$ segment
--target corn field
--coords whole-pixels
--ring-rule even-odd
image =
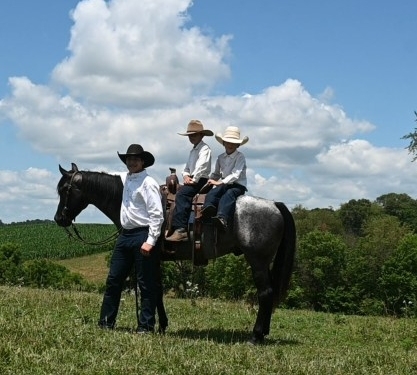
[[[11,243],[17,244],[20,248],[24,260],[45,258],[52,259],[65,259],[88,255],[112,250],[114,245],[114,240],[104,245],[94,246],[86,244],[68,236],[64,229],[58,226],[54,223],[44,223],[34,224],[30,224],[6,225],[0,226],[0,244]],[[76,224],[82,238],[89,242],[98,242],[111,237],[115,230],[114,224]]]

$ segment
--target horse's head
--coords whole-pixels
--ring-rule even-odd
[[[78,169],[76,164],[72,163],[72,169],[68,171],[64,170],[59,164],[59,169],[62,175],[62,176],[57,186],[57,190],[59,197],[59,203],[54,219],[59,226],[66,227],[70,226],[72,222],[80,212],[86,208],[88,204],[85,200],[81,188],[82,178],[82,174]]]

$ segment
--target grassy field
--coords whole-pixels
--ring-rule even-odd
[[[134,332],[136,325],[134,295],[123,295],[116,331],[101,331],[96,327],[102,296],[96,293],[45,290],[0,286],[0,374],[55,374],[187,374],[292,374],[379,374],[388,375],[417,373],[417,320],[350,316],[278,309],[273,316],[270,333],[264,345],[256,347],[246,344],[257,314],[254,308],[242,302],[234,303],[206,299],[186,300],[165,298],[170,325],[166,335],[137,336]],[[105,281],[108,270],[105,258],[109,250],[87,256],[73,257],[87,254],[90,250],[68,240],[56,226],[32,227],[42,246],[24,236],[25,227],[10,228],[0,233],[3,241],[6,233],[13,239],[19,239],[26,258],[35,258],[48,255],[55,259],[69,257],[70,259],[56,261],[91,282],[101,286]],[[97,238],[102,238],[103,232],[97,232]],[[86,233],[90,234],[90,228],[85,227]],[[49,244],[44,246],[47,237]]]
[[[170,325],[166,335],[151,335],[139,336],[133,333],[136,326],[134,295],[123,295],[117,329],[113,331],[101,331],[96,326],[102,296],[96,293],[87,293],[31,289],[1,286],[0,291],[0,374],[55,374],[197,374],[201,375],[210,374],[380,374],[417,374],[417,320],[373,317],[344,316],[302,311],[277,310],[273,316],[270,335],[264,345],[255,347],[246,343],[255,319],[255,309],[243,303],[234,303],[203,299],[193,301],[165,298]]]

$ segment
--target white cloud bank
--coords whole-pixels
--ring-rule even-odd
[[[187,10],[191,5],[191,0],[112,0],[83,0],[74,9],[68,57],[57,64],[51,75],[51,81],[43,85],[32,83],[28,77],[10,77],[10,95],[0,101],[0,115],[12,123],[21,137],[41,153],[56,156],[66,170],[75,161],[81,169],[114,171],[123,169],[115,151],[124,152],[130,143],[139,143],[156,156],[156,164],[148,171],[162,183],[170,165],[181,169],[191,146],[187,138],[178,135],[192,118],[197,118],[215,132],[221,132],[228,124],[236,124],[251,141],[241,149],[247,157],[250,194],[282,201],[292,207],[299,204],[308,208],[337,206],[351,199],[374,199],[380,195],[391,192],[415,194],[414,182],[409,173],[410,161],[405,150],[378,148],[360,138],[361,134],[373,131],[376,127],[367,121],[350,118],[340,106],[327,103],[333,91],[329,88],[316,98],[305,90],[301,82],[289,79],[278,86],[267,87],[261,93],[248,93],[237,96],[211,94],[213,87],[230,76],[228,63],[230,35],[214,39],[195,27],[187,28]],[[57,202],[55,188],[59,178],[57,170],[49,171],[39,166],[31,166],[23,172],[0,171],[0,219],[5,222],[35,219],[53,218]],[[213,138],[206,138],[216,157],[223,149]],[[103,221],[102,214],[94,211],[86,216],[85,221]]]

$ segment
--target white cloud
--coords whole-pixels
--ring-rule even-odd
[[[185,13],[192,1],[147,0],[143,1],[117,1],[89,0],[81,2],[73,13],[74,25],[71,31],[72,36],[69,48],[72,56],[55,67],[53,74],[54,80],[65,87],[75,96],[91,102],[126,107],[140,107],[145,108],[186,103],[195,94],[207,92],[216,82],[229,76],[229,69],[225,61],[229,52],[228,44],[230,37],[224,36],[218,39],[213,39],[202,34],[199,29],[186,27],[187,17]]]
[[[357,139],[330,146],[328,150],[324,151],[317,155],[317,161],[321,164],[323,172],[336,176],[350,176],[354,174],[357,176],[373,176],[384,175],[389,171],[391,174],[397,170],[404,170],[409,163],[405,150],[400,150],[385,148],[378,148],[373,146],[367,141]]]
[[[186,137],[178,136],[177,132],[184,131],[189,120],[195,118],[202,120],[206,127],[220,133],[229,124],[239,125],[242,135],[250,136],[249,143],[242,147],[248,162],[249,190],[251,194],[282,201],[292,207],[299,203],[307,208],[337,206],[351,199],[367,198],[372,199],[389,192],[416,193],[407,155],[404,150],[377,148],[359,137],[375,129],[375,125],[363,120],[351,119],[341,106],[329,103],[333,94],[331,87],[318,97],[312,96],[299,81],[290,79],[277,86],[266,87],[261,93],[247,93],[238,96],[210,94],[210,89],[229,75],[228,59],[230,35],[214,39],[197,28],[187,28],[187,10],[192,2],[188,0],[122,0],[84,0],[79,3],[73,14],[74,24],[71,33],[68,58],[56,65],[50,84],[37,85],[25,77],[10,78],[11,95],[0,100],[0,115],[11,121],[23,139],[40,152],[55,156],[66,170],[75,161],[80,169],[119,171],[124,169],[115,152],[124,152],[130,143],[139,143],[156,156],[156,164],[148,171],[162,183],[170,167],[181,169],[191,147]],[[0,171],[0,190],[1,220],[12,217],[13,221],[40,218],[53,218],[57,202],[55,188],[60,176],[57,168],[52,172],[37,167],[21,172]],[[105,219],[100,213],[90,209],[84,216],[86,221]],[[215,156],[224,150],[213,138],[205,138],[212,147]]]
[[[35,168],[30,168],[20,172],[6,171],[0,171],[0,183],[1,221],[6,222],[5,218],[15,218],[8,221],[24,221],[32,219],[54,219],[51,213],[55,211],[58,200],[55,187],[51,182],[54,178],[54,174],[49,171]]]

